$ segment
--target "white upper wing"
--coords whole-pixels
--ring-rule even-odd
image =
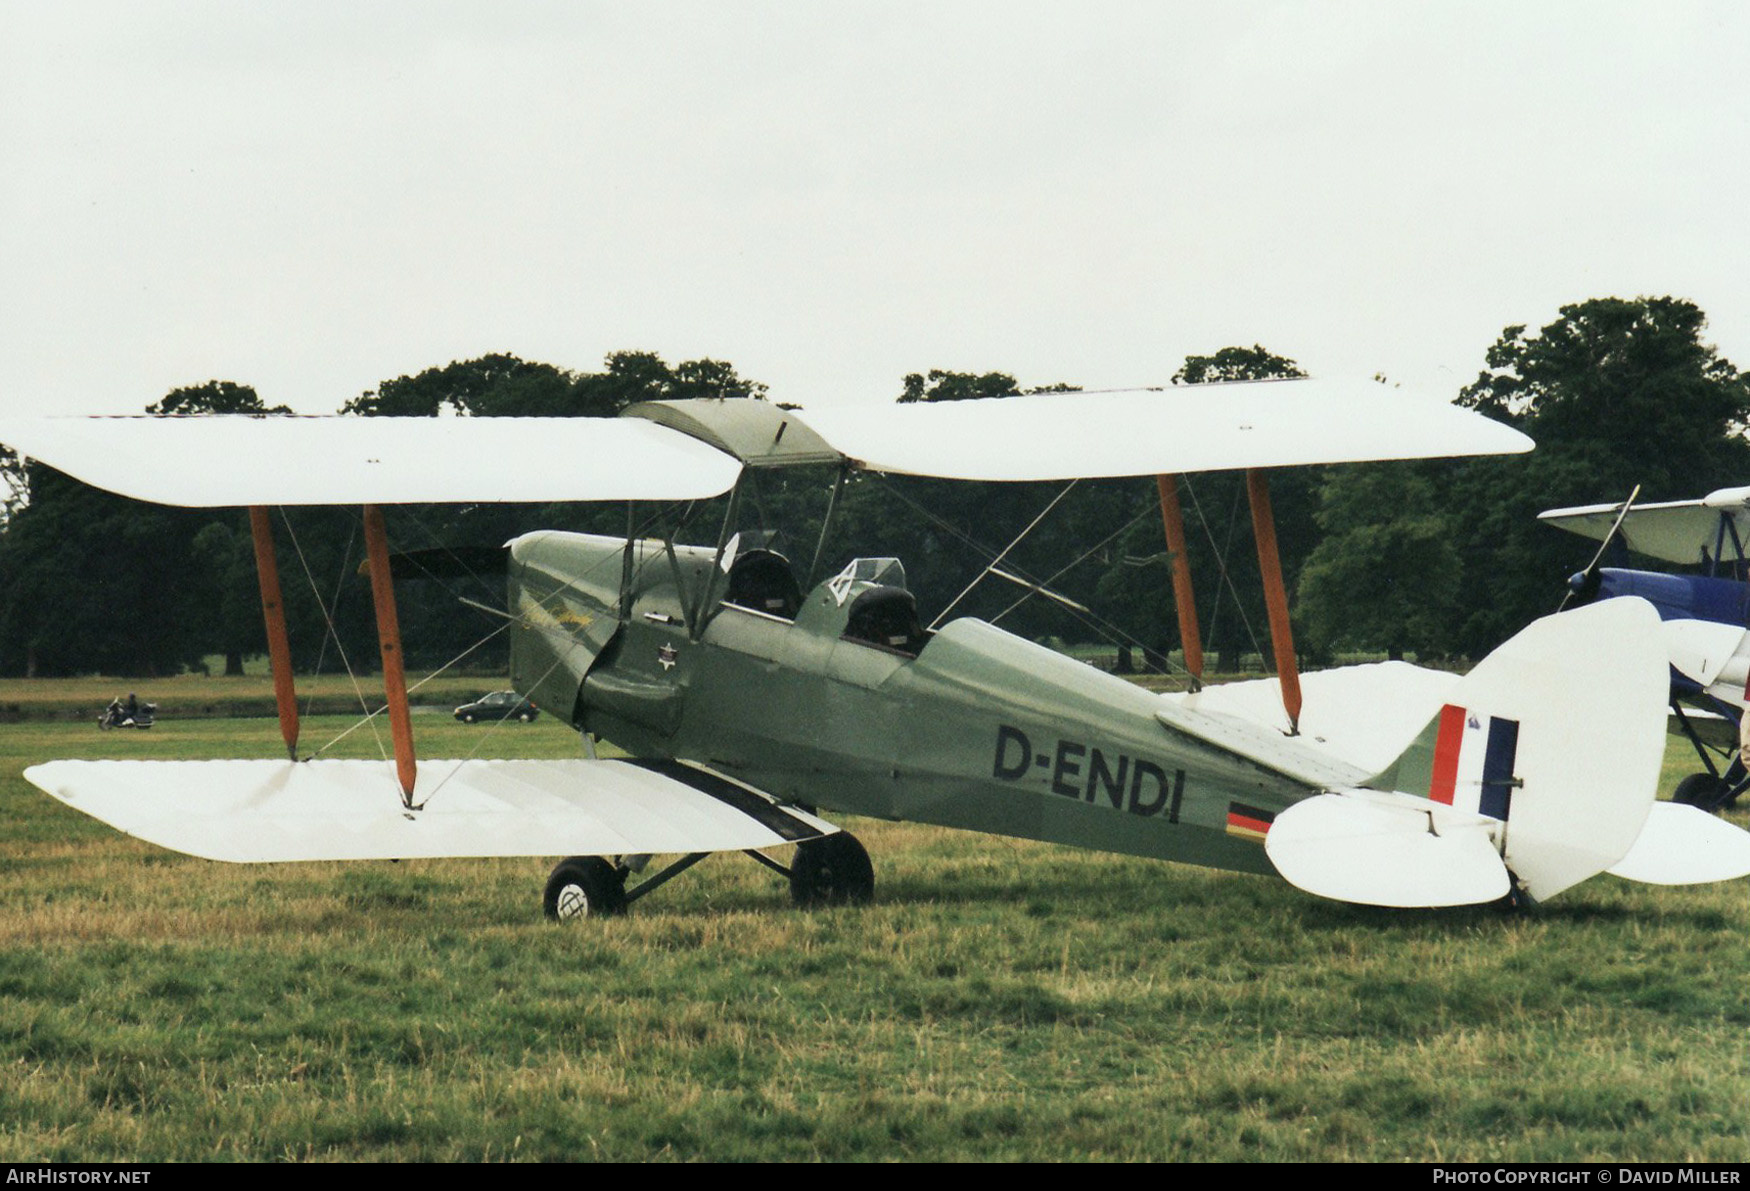
[[[0,442],[86,482],[131,497],[179,506],[285,505],[703,499],[729,490],[743,462],[693,435],[645,418],[421,418],[204,416],[200,417],[57,418],[0,422]],[[825,444],[818,453],[881,471],[972,480],[1021,481],[1523,452],[1533,445],[1523,434],[1469,411],[1370,382],[1299,380],[1116,392],[1047,394],[972,401],[813,410],[748,419],[740,401],[666,403],[696,416],[706,434],[727,418],[747,437],[765,430],[778,436],[742,456],[761,466],[791,421],[804,424]]]
[[[189,507],[356,504],[701,499],[731,488],[742,467],[737,460],[683,433],[640,419],[569,418],[205,417],[56,418],[0,421],[0,443],[95,486],[138,499]]]
[[[1377,460],[1521,453],[1534,446],[1525,435],[1471,411],[1372,382],[1309,379],[1097,393],[1053,393],[1004,398],[859,408],[807,408],[806,423],[843,454],[873,470],[960,479],[1012,481],[1126,476]]]

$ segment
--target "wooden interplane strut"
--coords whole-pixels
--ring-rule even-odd
[[[1270,496],[1265,471],[1249,468],[1246,473],[1248,494],[1269,622],[1273,651],[1285,708],[1290,722],[1291,734],[1298,734],[1298,720],[1302,705],[1300,685]]]
[[[250,506],[249,512],[279,724],[289,757],[296,761],[296,748],[300,731],[287,629],[269,513],[265,506]]]
[[[415,786],[416,765],[405,677],[404,664],[385,528],[380,507],[366,504],[363,509],[364,535],[378,629],[385,693],[393,743],[397,776],[403,792],[403,802],[410,806]]]
[[[1185,665],[1191,676],[1193,690],[1201,689],[1204,665],[1197,614],[1176,475],[1163,474],[1156,477],[1162,516],[1172,569],[1172,583]]]

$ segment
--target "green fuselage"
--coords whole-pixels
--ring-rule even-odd
[[[978,620],[958,619],[904,651],[846,635],[848,610],[866,585],[843,576],[808,593],[790,618],[724,602],[725,582],[708,551],[640,541],[630,554],[621,540],[552,533],[531,535],[513,542],[509,600],[519,620],[513,645],[512,682],[545,709],[634,753],[701,763],[789,801],[840,812],[929,823],[1240,870],[1272,872],[1254,824],[1316,791],[1308,782],[1161,721],[1159,696]]]

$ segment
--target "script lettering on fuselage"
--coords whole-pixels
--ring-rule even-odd
[[[1052,750],[1036,752],[1026,732],[1008,725],[998,725],[992,776],[999,780],[1018,781],[1036,770],[1048,775],[1051,793],[1148,817],[1164,814],[1169,822],[1177,823],[1185,784],[1185,772],[1178,768],[1169,773],[1154,762],[1067,739],[1059,739]]]

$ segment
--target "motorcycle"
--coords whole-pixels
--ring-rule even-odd
[[[156,703],[140,703],[131,713],[120,700],[115,700],[99,715],[99,726],[101,730],[120,728],[150,729],[155,723]]]

